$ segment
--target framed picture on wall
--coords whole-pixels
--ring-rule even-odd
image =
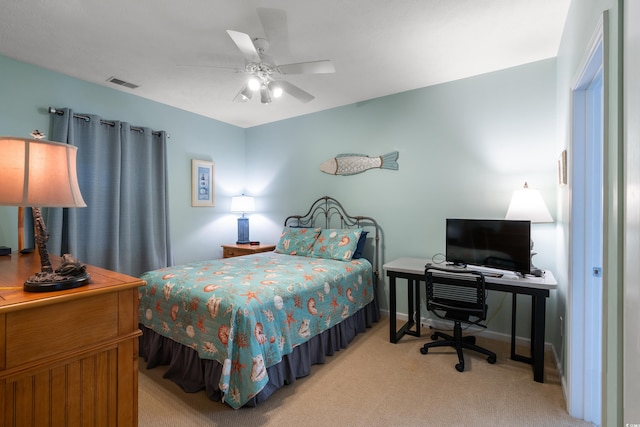
[[[192,159],[192,206],[203,206],[210,207],[215,206],[215,197],[214,162]]]
[[[561,187],[567,184],[567,151],[563,150],[560,155],[558,159],[558,182]]]

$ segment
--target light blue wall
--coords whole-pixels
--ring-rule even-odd
[[[229,213],[229,196],[244,192],[256,196],[256,211],[251,217],[251,239],[276,243],[285,217],[293,213],[305,213],[312,201],[326,194],[340,199],[350,214],[374,216],[384,232],[382,262],[403,256],[430,256],[444,251],[444,224],[447,217],[503,218],[512,193],[526,182],[542,191],[552,213],[555,217],[557,144],[555,140],[555,83],[556,61],[552,59],[445,84],[385,97],[248,129],[242,129],[108,88],[87,83],[0,56],[0,93],[15,102],[0,104],[0,134],[27,136],[32,129],[49,130],[47,106],[64,107],[170,132],[169,163],[172,238],[177,263],[221,256],[220,244],[236,241],[236,215]],[[373,170],[354,176],[330,176],[319,171],[319,163],[341,153],[358,153],[375,156],[399,150],[399,171]],[[193,209],[190,205],[190,159],[213,160],[216,164],[216,207]],[[538,252],[536,265],[553,270],[556,266],[554,225],[534,225],[533,236]],[[16,246],[15,208],[0,207],[0,244]],[[498,310],[490,325],[493,330],[506,333],[509,329],[509,300],[495,293],[489,304]],[[526,301],[520,311],[521,334],[528,337]],[[558,326],[548,321],[548,339],[556,340]],[[400,291],[399,310],[406,313],[406,293]],[[386,284],[380,296],[384,310],[389,305]],[[548,312],[553,312],[554,294]]]
[[[137,126],[145,126],[158,130],[166,130],[170,135],[168,149],[171,211],[171,231],[176,263],[221,256],[220,242],[235,241],[235,217],[229,213],[230,196],[241,192],[244,176],[245,134],[243,129],[109,88],[85,82],[0,56],[0,92],[3,102],[0,102],[0,134],[29,137],[31,130],[38,129],[50,135],[48,107],[71,107],[75,112],[97,114],[105,119],[122,120]],[[191,158],[216,162],[216,207],[191,207]],[[0,207],[0,244],[17,249],[17,208]]]
[[[425,257],[444,252],[444,226],[446,217],[504,218],[513,190],[523,187],[524,181],[541,190],[554,218],[557,186],[557,157],[555,106],[555,60],[551,59],[502,71],[346,106],[306,116],[247,129],[247,166],[248,188],[257,198],[259,215],[252,215],[252,238],[275,242],[282,227],[281,220],[291,213],[304,213],[311,202],[320,196],[329,195],[339,198],[351,215],[368,215],[376,218],[384,232],[383,263],[404,256]],[[319,171],[320,163],[341,153],[359,153],[376,156],[395,150],[399,151],[399,171],[373,170],[355,176],[331,176]],[[538,254],[534,259],[538,266],[553,270],[555,266],[555,226],[551,224],[533,225],[533,236]],[[492,328],[504,333],[508,332],[510,303],[508,299],[492,322]],[[521,335],[528,336],[528,301],[523,301],[520,315]],[[504,295],[493,294],[490,303],[491,308],[500,307]],[[550,324],[547,339],[559,339],[556,325]],[[406,313],[406,293],[403,289],[399,301],[399,310]],[[385,286],[382,305],[388,308],[388,287]],[[553,297],[549,302],[549,313],[555,313]]]

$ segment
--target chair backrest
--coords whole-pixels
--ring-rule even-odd
[[[425,271],[427,294],[427,310],[431,311],[440,317],[451,320],[456,320],[475,324],[486,319],[487,310],[485,280],[482,272],[466,270],[460,271],[442,268],[427,267]],[[469,320],[472,316],[476,320]]]

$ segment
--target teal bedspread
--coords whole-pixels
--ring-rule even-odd
[[[223,400],[233,408],[239,408],[261,390],[269,382],[266,368],[277,363],[297,346],[355,313],[373,300],[374,293],[371,264],[365,259],[342,261],[274,253],[260,253],[254,255],[193,263],[147,272],[141,276],[148,284],[140,288],[139,322],[157,333],[196,350],[202,359],[213,359],[224,365],[219,387],[226,395]]]

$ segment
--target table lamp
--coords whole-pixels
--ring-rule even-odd
[[[242,216],[238,218],[238,235],[237,244],[246,244],[250,243],[249,236],[249,225],[248,218],[245,217],[245,213],[251,212],[255,211],[255,207],[254,198],[250,196],[245,196],[244,194],[239,196],[233,196],[231,202],[231,211],[237,213],[242,213]]]
[[[24,207],[32,207],[33,212],[35,240],[41,263],[41,271],[28,278],[23,285],[26,292],[42,292],[69,289],[86,285],[90,278],[86,271],[86,267],[78,262],[69,254],[63,255],[61,266],[54,271],[48,254],[47,243],[49,235],[40,211],[40,207],[86,207],[78,185],[76,167],[76,146],[39,139],[30,139],[0,136],[0,197],[0,205]],[[33,137],[45,136],[34,130]]]
[[[514,191],[511,201],[504,219],[511,220],[528,220],[532,223],[552,223],[553,219],[543,199],[539,190],[529,188],[526,181],[523,189]],[[532,239],[530,240],[531,256],[531,264],[530,266],[531,274],[538,277],[542,276],[543,271],[533,265],[533,256],[537,253],[533,251],[534,244]]]

